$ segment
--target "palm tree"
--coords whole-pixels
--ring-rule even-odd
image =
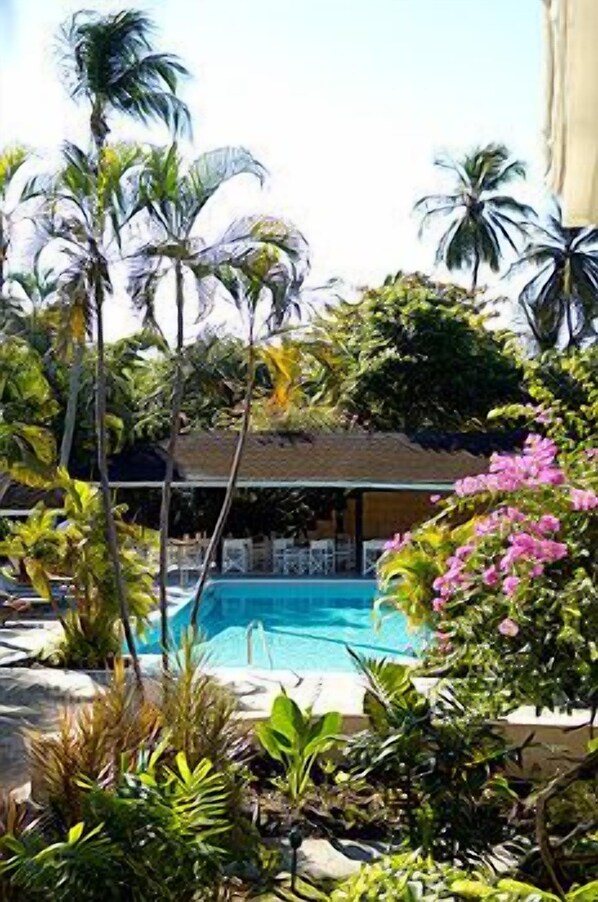
[[[219,269],[218,277],[246,329],[247,371],[242,417],[224,498],[210,541],[195,592],[190,621],[192,629],[196,631],[202,595],[216,551],[221,539],[234,496],[245,444],[250,427],[252,401],[255,382],[258,345],[280,331],[292,313],[300,313],[300,291],[309,270],[308,245],[300,232],[278,220],[249,217],[233,224],[219,247],[207,252],[207,258],[223,259],[223,249],[229,246],[228,254],[234,259],[234,265],[223,264]],[[195,258],[196,274],[205,270],[207,261],[199,251]],[[263,244],[256,245],[255,240],[258,224]],[[230,253],[236,243],[236,253]]]
[[[550,216],[546,228],[535,223],[530,234],[530,239],[521,256],[512,266],[510,272],[535,270],[534,274],[526,283],[520,293],[519,300],[534,338],[541,350],[551,349],[564,339],[566,346],[576,346],[584,340],[596,335],[596,319],[598,315],[598,229],[593,227],[578,228],[566,227],[562,224],[561,211],[557,206],[556,215]]]
[[[90,132],[97,156],[102,153],[109,131],[108,121],[111,114],[120,113],[144,123],[158,119],[170,126],[175,133],[189,128],[190,118],[187,106],[176,96],[179,81],[188,72],[175,55],[153,52],[151,42],[153,27],[151,20],[139,10],[126,10],[106,15],[94,11],[84,10],[74,14],[61,28],[59,45],[63,76],[73,98],[77,101],[84,100],[90,107]],[[61,465],[67,467],[70,460],[77,408],[77,397],[84,351],[85,328],[82,318],[76,316],[72,323],[76,331],[70,374],[69,394],[60,459]],[[84,303],[72,311],[76,313],[84,308]]]
[[[123,230],[131,217],[137,195],[136,177],[139,171],[141,157],[138,148],[127,146],[105,148],[96,159],[74,145],[66,144],[63,151],[64,166],[55,177],[37,177],[29,184],[28,197],[45,198],[42,208],[44,216],[38,217],[38,226],[45,241],[52,240],[68,264],[61,276],[60,289],[72,305],[71,317],[76,309],[82,322],[95,324],[97,343],[95,417],[99,477],[105,515],[106,537],[114,573],[115,588],[127,644],[140,686],[141,674],[129,617],[127,600],[118,551],[118,539],[112,507],[107,464],[105,345],[104,340],[104,301],[113,292],[110,274],[111,253],[120,253]]]
[[[18,335],[26,338],[29,344],[42,354],[47,352],[49,344],[47,325],[43,317],[57,296],[58,278],[53,268],[41,266],[40,253],[36,253],[30,270],[7,272],[5,283],[7,294],[5,301],[4,321],[1,325],[5,334]]]
[[[0,299],[3,299],[7,259],[11,236],[12,217],[20,199],[18,191],[10,204],[15,176],[29,157],[29,152],[25,147],[17,145],[3,149],[0,153]]]
[[[110,130],[108,120],[111,113],[119,113],[144,123],[153,119],[164,122],[176,133],[189,128],[190,118],[187,106],[176,96],[179,80],[188,73],[176,55],[153,52],[151,41],[154,29],[152,21],[141,11],[131,9],[105,15],[96,11],[84,10],[75,13],[61,28],[59,44],[63,75],[72,97],[77,101],[85,100],[90,108],[90,132],[98,155],[104,146]]]
[[[523,230],[524,222],[533,217],[533,209],[501,191],[515,179],[525,178],[525,165],[519,160],[513,159],[504,145],[491,144],[472,151],[459,161],[447,156],[438,157],[434,163],[438,168],[449,171],[454,181],[452,193],[424,196],[415,205],[414,210],[421,214],[420,234],[432,222],[447,219],[448,224],[440,239],[436,254],[436,262],[444,264],[448,270],[471,270],[471,293],[477,290],[480,265],[485,263],[494,273],[500,269],[505,245],[517,252],[516,240]]]
[[[167,550],[171,494],[177,439],[179,433],[184,380],[183,371],[185,297],[185,273],[193,275],[189,267],[202,240],[196,235],[199,217],[205,206],[221,185],[233,177],[243,174],[255,175],[262,183],[265,175],[265,169],[248,151],[240,147],[226,147],[204,153],[188,166],[183,163],[176,146],[172,145],[168,150],[155,149],[148,157],[141,179],[140,203],[148,213],[152,240],[139,249],[132,268],[130,288],[132,296],[150,320],[154,321],[155,291],[165,275],[172,274],[174,278],[174,304],[177,324],[173,379],[173,388],[166,470],[163,485],[160,519],[160,571],[159,582],[163,668],[168,669],[167,568]],[[212,275],[217,279],[217,267]]]

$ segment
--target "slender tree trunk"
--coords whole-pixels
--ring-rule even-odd
[[[106,419],[106,391],[103,322],[103,288],[98,277],[95,284],[95,302],[97,326],[97,348],[96,393],[95,402],[97,453],[101,492],[104,510],[106,538],[110,560],[113,568],[115,588],[126,642],[132,662],[138,686],[142,693],[143,689],[140,666],[130,621],[127,601],[119,554],[117,530],[112,508],[112,502],[107,463]]]
[[[167,672],[169,668],[169,654],[167,586],[168,564],[167,560],[170,502],[181,409],[183,389],[183,360],[184,324],[183,320],[184,304],[182,262],[177,261],[175,265],[175,280],[177,324],[176,356],[169,442],[167,448],[167,461],[162,493],[160,516],[159,583],[160,624],[163,672]]]
[[[480,255],[479,250],[476,245],[474,252],[474,259],[472,272],[471,293],[475,295],[477,288],[480,263]]]
[[[202,595],[218,545],[219,545],[234,496],[245,444],[251,420],[251,408],[255,375],[253,336],[251,334],[249,348],[247,381],[244,399],[244,407],[243,416],[231,467],[224,500],[206,552],[206,556],[196,589],[190,621],[193,632],[197,632],[197,624]]]
[[[60,466],[68,470],[72,448],[77,415],[78,400],[81,374],[85,347],[84,341],[80,339],[75,346],[69,377],[69,391],[59,461]]]

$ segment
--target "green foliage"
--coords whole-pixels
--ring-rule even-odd
[[[365,902],[371,900],[402,902],[459,902],[478,900],[489,902],[558,902],[559,897],[534,886],[507,878],[488,881],[478,874],[470,874],[447,865],[437,863],[416,853],[411,853],[387,857],[363,867],[359,873],[345,882],[332,893],[331,902]],[[567,902],[594,902],[598,897],[598,882],[593,882],[572,890],[564,897]]]
[[[120,853],[98,827],[87,831],[82,822],[69,829],[64,838],[47,844],[39,831],[32,831],[20,839],[8,834],[0,840],[0,892],[6,892],[16,900],[31,902],[50,898],[59,902],[66,902],[75,898],[84,902],[94,902],[99,899],[116,900],[124,897],[115,893],[115,876],[121,864]]]
[[[548,356],[529,364],[527,386],[533,403],[506,406],[495,413],[497,417],[522,420],[533,430],[541,429],[548,438],[532,437],[518,456],[495,455],[490,475],[462,481],[437,515],[382,560],[380,568],[385,604],[395,604],[416,623],[438,630],[438,641],[428,648],[426,666],[466,680],[467,686],[479,695],[495,697],[503,704],[531,703],[552,708],[595,704],[598,691],[598,656],[595,639],[598,632],[598,608],[596,554],[598,519],[596,515],[598,420],[596,349],[556,359]],[[442,536],[435,549],[428,540],[429,534]],[[526,543],[527,553],[515,549],[518,542]]]
[[[341,385],[334,390],[339,394],[339,406],[349,416],[355,416],[362,424],[381,430],[413,431],[422,429],[463,430],[480,428],[489,410],[502,403],[521,399],[521,370],[509,351],[505,334],[487,329],[487,317],[479,313],[466,292],[456,286],[436,283],[423,275],[400,273],[387,279],[381,288],[368,290],[357,304],[342,304],[331,309],[326,318],[316,323],[316,335],[328,342]]]
[[[209,891],[216,880],[223,857],[213,840],[228,829],[226,818],[226,792],[222,776],[214,772],[209,761],[203,759],[191,770],[183,753],[176,755],[175,766],[157,768],[159,752],[139,758],[133,771],[122,772],[114,786],[107,787],[82,779],[84,820],[69,828],[64,837],[48,844],[40,829],[34,828],[19,838],[7,833],[0,842],[0,876],[12,889],[24,893],[19,898],[35,900],[44,898],[94,900],[189,900],[202,898],[202,890]]]
[[[518,750],[510,748],[488,724],[483,712],[461,704],[454,696],[439,690],[430,700],[413,685],[413,668],[388,661],[368,660],[352,654],[366,681],[364,712],[369,716],[370,730],[350,739],[345,755],[351,769],[367,779],[393,788],[396,797],[389,807],[398,807],[410,846],[432,852],[439,858],[467,860],[484,854],[495,844],[508,836],[505,814],[515,798],[505,774],[505,766],[518,760]]]
[[[114,573],[106,545],[103,507],[98,490],[88,484],[72,480],[64,473],[60,473],[55,484],[65,494],[61,510],[47,510],[38,506],[26,520],[12,524],[9,534],[0,545],[0,552],[13,560],[21,561],[34,589],[43,597],[52,599],[51,580],[58,576],[70,580],[71,609],[61,615],[64,633],[58,648],[51,653],[51,658],[57,663],[68,666],[102,667],[120,653],[119,609],[114,582]],[[114,509],[119,544],[121,565],[130,609],[139,631],[143,628],[153,601],[153,571],[138,548],[148,541],[147,533],[124,520],[125,506],[119,506]]]
[[[302,712],[297,704],[285,694],[281,694],[274,701],[269,720],[256,726],[256,737],[269,756],[283,765],[285,773],[279,783],[293,805],[300,806],[312,781],[312,771],[317,761],[338,742],[342,721],[341,715],[335,712],[329,712],[318,718],[313,718],[311,709]]]
[[[484,887],[475,880],[471,880],[466,873],[449,865],[436,863],[415,853],[411,853],[384,858],[372,864],[364,866],[358,874],[350,878],[333,892],[331,898],[332,902],[364,902],[375,899],[384,902],[458,902],[465,899],[485,898],[482,892]],[[467,893],[460,893],[453,888],[458,882],[463,885],[466,881],[470,884]],[[468,892],[472,884],[482,887],[478,896]]]

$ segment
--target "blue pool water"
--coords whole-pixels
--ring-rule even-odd
[[[212,581],[205,591],[200,619],[210,665],[242,667],[248,664],[247,632],[249,624],[257,620],[262,625],[253,631],[253,647],[252,666],[262,668],[329,671],[350,671],[353,665],[346,649],[346,645],[366,656],[416,655],[423,645],[423,637],[408,631],[405,617],[394,612],[381,619],[372,613],[377,591],[375,582],[362,580],[259,580],[228,579]],[[171,617],[171,632],[175,644],[189,624],[191,602],[184,604]],[[140,652],[156,654],[160,652],[158,623],[154,623]]]

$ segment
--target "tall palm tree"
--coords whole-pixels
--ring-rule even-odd
[[[37,177],[29,184],[28,197],[44,198],[42,209],[46,216],[38,217],[38,226],[45,241],[52,240],[68,264],[62,274],[60,288],[82,321],[95,323],[97,347],[95,414],[99,477],[105,515],[106,536],[114,573],[115,588],[127,644],[140,686],[141,676],[129,614],[119,555],[117,534],[112,507],[107,461],[105,344],[104,339],[104,302],[112,292],[110,264],[114,254],[120,255],[123,231],[132,216],[137,195],[136,177],[139,172],[141,156],[138,148],[127,146],[105,148],[96,159],[74,145],[66,144],[63,151],[64,166],[55,177]]]
[[[505,246],[517,252],[517,239],[523,230],[524,222],[532,218],[533,212],[530,207],[501,192],[514,180],[524,178],[526,173],[525,165],[519,160],[512,158],[504,145],[490,144],[482,148],[476,148],[459,161],[445,155],[436,159],[435,166],[452,174],[453,184],[452,193],[425,196],[415,204],[414,211],[421,214],[420,234],[431,223],[446,220],[448,224],[440,238],[436,254],[436,263],[443,263],[449,271],[471,270],[471,293],[477,290],[480,265],[485,264],[494,272],[499,271]]]
[[[110,14],[102,14],[96,11],[83,10],[76,13],[61,27],[59,46],[63,75],[72,97],[77,101],[84,100],[90,106],[90,130],[97,154],[103,148],[110,130],[108,121],[111,113],[119,113],[144,123],[153,119],[164,122],[176,133],[189,128],[190,121],[188,107],[177,96],[178,85],[181,78],[187,75],[187,71],[176,55],[156,52],[152,49],[153,23],[143,12],[131,8]]]
[[[165,275],[172,274],[174,281],[174,305],[176,313],[176,346],[174,359],[173,388],[166,470],[163,485],[160,520],[159,582],[163,668],[168,669],[167,568],[167,549],[170,505],[175,456],[180,423],[184,380],[183,373],[185,290],[185,273],[193,275],[190,268],[195,252],[203,243],[197,234],[198,222],[205,206],[221,185],[233,177],[243,174],[255,175],[262,183],[265,175],[265,169],[248,151],[240,147],[226,147],[204,153],[186,167],[174,143],[168,150],[156,149],[150,153],[143,171],[140,190],[140,203],[148,214],[151,241],[142,246],[135,257],[131,273],[130,293],[150,320],[154,319],[155,291]],[[199,301],[200,308],[205,294],[201,291]],[[212,276],[217,279],[218,265]]]
[[[566,227],[562,224],[561,211],[559,206],[555,214],[550,216],[546,227],[534,224],[530,232],[530,238],[521,256],[512,266],[510,272],[536,270],[520,292],[519,300],[531,331],[540,350],[550,349],[563,342],[565,347],[574,346],[597,334],[598,304],[598,229],[593,227],[579,228]]]
[[[20,191],[12,198],[15,177],[23,165],[29,159],[29,153],[27,149],[19,144],[0,151],[0,299],[3,299],[7,260],[11,237],[12,219],[20,198]]]
[[[247,352],[247,372],[242,417],[223,501],[210,541],[195,592],[190,621],[192,629],[196,631],[202,595],[216,551],[222,537],[235,492],[246,439],[250,429],[252,402],[256,375],[257,351],[259,345],[281,330],[292,314],[301,312],[300,302],[301,288],[309,270],[308,246],[301,233],[279,220],[248,217],[233,224],[224,238],[220,247],[195,254],[196,274],[205,270],[207,260],[202,258],[202,254],[222,260],[227,246],[229,256],[235,244],[234,265],[223,264],[218,271],[219,282],[225,289],[244,326]],[[255,239],[258,225],[263,243],[256,244]]]
[[[105,15],[94,11],[84,10],[74,14],[62,27],[59,37],[60,60],[64,79],[74,100],[88,103],[90,111],[89,128],[96,155],[100,155],[108,138],[110,114],[119,113],[144,123],[154,120],[165,122],[176,134],[189,128],[190,118],[188,108],[176,95],[180,79],[188,73],[178,58],[172,54],[158,53],[152,49],[153,23],[145,14],[137,10],[127,10]],[[72,353],[73,358],[70,373],[69,396],[60,459],[61,465],[67,467],[70,459],[77,407],[77,396],[84,351],[85,330],[80,318],[74,320],[77,336]]]

